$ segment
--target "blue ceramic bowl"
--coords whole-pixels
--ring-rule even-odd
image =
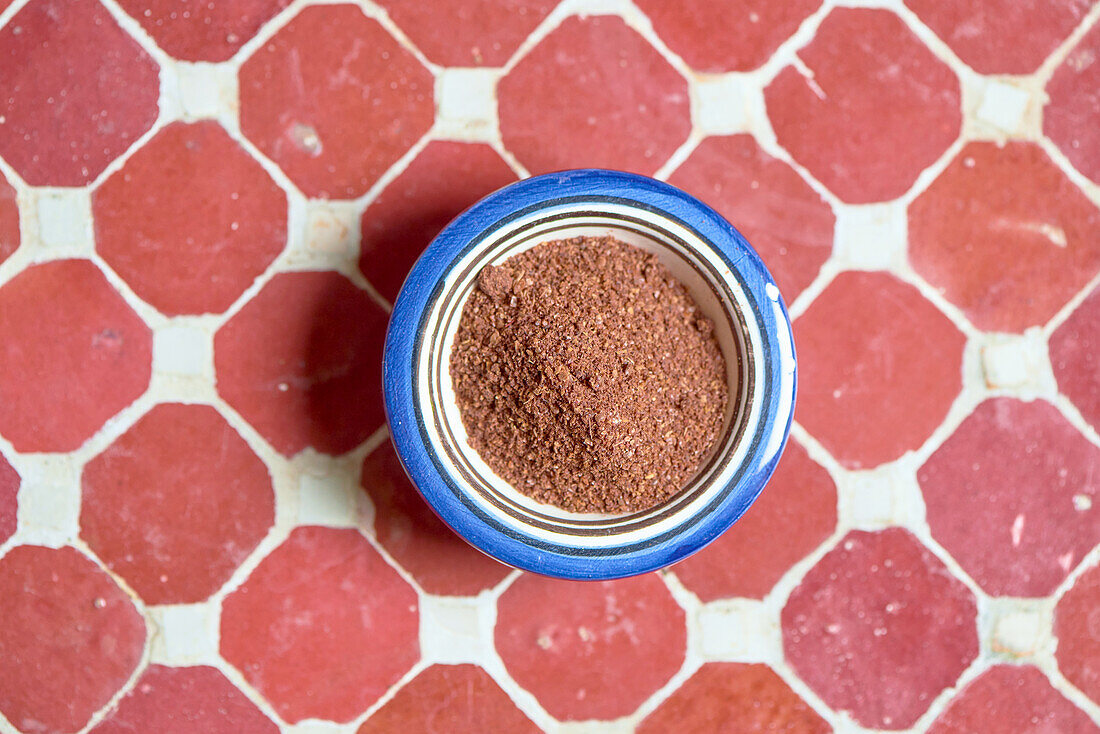
[[[794,404],[796,369],[790,321],[772,277],[742,235],[710,207],[666,183],[623,172],[587,169],[538,176],[507,186],[474,204],[440,233],[413,267],[394,306],[384,349],[384,385],[387,416],[395,448],[414,485],[444,522],[475,547],[508,565],[545,575],[574,579],[607,579],[635,575],[668,566],[697,551],[732,525],[754,501],[773,471],[787,437]],[[642,512],[612,515],[570,513],[526,497],[495,475],[468,444],[450,384],[449,353],[462,309],[480,270],[546,240],[605,233],[655,253],[690,290],[701,310],[712,319],[726,361],[731,400],[717,446],[690,484],[665,503]]]

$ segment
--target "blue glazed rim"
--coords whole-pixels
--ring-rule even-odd
[[[414,265],[395,302],[387,331],[383,362],[383,381],[386,413],[396,453],[415,487],[442,521],[473,546],[507,565],[548,576],[590,580],[621,578],[664,568],[698,551],[731,526],[751,506],[773,472],[787,438],[793,413],[796,373],[790,321],[774,280],[745,238],[713,209],[673,186],[641,175],[601,169],[583,169],[536,176],[510,185],[487,196],[458,216],[436,237]],[[739,468],[716,501],[673,531],[633,546],[585,547],[545,543],[512,526],[493,522],[470,501],[429,441],[416,388],[417,362],[428,315],[452,267],[503,225],[539,210],[578,204],[627,206],[669,220],[691,232],[715,253],[743,291],[761,334],[761,369],[760,415]]]

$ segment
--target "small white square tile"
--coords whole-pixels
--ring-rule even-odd
[[[298,523],[304,525],[318,525],[334,527],[353,527],[357,524],[355,508],[348,477],[339,472],[313,473],[306,470],[299,478],[299,500]]]
[[[21,542],[57,547],[70,543],[78,536],[81,493],[79,476],[70,459],[65,456],[39,454],[20,456],[17,460],[13,458],[12,463],[22,479],[18,495],[18,523]]]
[[[451,68],[442,71],[437,78],[436,87],[439,132],[443,135],[459,139],[482,140],[491,139],[497,123],[496,86],[500,71],[495,69]]]
[[[782,658],[778,617],[761,601],[739,599],[703,605],[698,614],[701,650],[704,657],[714,660],[731,660],[747,662],[773,662]]]
[[[333,722],[317,720],[313,719],[304,721],[291,725],[284,724],[282,730],[286,734],[353,734],[357,729],[351,724],[341,724]]]
[[[236,72],[230,65],[222,64],[176,62],[175,66],[180,104],[184,115],[194,119],[236,115],[238,107],[238,85]]]
[[[745,76],[740,74],[724,74],[704,77],[697,80],[694,86],[697,96],[696,124],[705,135],[722,135],[747,131],[750,126],[748,107],[748,100],[751,92],[747,90]]]
[[[848,472],[838,486],[840,515],[850,527],[867,530],[879,529],[893,524],[895,513],[894,490],[888,474],[880,470]]]
[[[90,249],[93,241],[91,203],[90,192],[86,189],[54,189],[39,192],[36,199],[36,205],[39,241],[47,247],[62,247],[67,248],[85,246]]]
[[[981,101],[976,113],[977,119],[1008,135],[1012,135],[1021,131],[1031,97],[1027,91],[1008,83],[997,80],[989,80],[984,86],[981,96]]]
[[[360,211],[353,202],[308,201],[307,206],[307,228],[305,240],[307,248],[310,252],[347,258],[356,257],[358,248]]]
[[[422,654],[425,660],[438,663],[476,663],[480,661],[483,647],[491,646],[491,640],[482,645],[482,612],[476,599],[424,595],[421,600],[420,611],[420,639]]]
[[[170,322],[166,325],[158,328],[154,331],[154,347],[153,351],[154,369],[159,372],[179,375],[196,376],[212,373],[211,336],[196,326]]]
[[[1025,336],[996,335],[993,340],[982,347],[982,365],[987,386],[999,388],[1014,388],[1024,386],[1037,378],[1039,359],[1032,353],[1034,347]]]
[[[905,207],[898,201],[881,204],[857,205],[839,205],[836,212],[835,247],[837,255],[848,268],[870,270],[885,269],[904,260],[907,240],[907,216]]]
[[[150,607],[148,611],[157,628],[150,651],[154,662],[175,665],[211,663],[218,658],[216,638],[218,623],[217,609],[208,603],[161,606]]]

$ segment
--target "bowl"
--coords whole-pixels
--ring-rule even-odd
[[[434,240],[414,265],[394,305],[385,342],[383,376],[387,417],[395,449],[414,486],[441,519],[470,544],[507,565],[545,575],[571,579],[614,579],[667,567],[697,551],[731,526],[752,504],[773,472],[787,438],[794,405],[797,368],[789,319],[774,280],[745,238],[710,207],[673,186],[639,175],[607,170],[587,169],[548,174],[520,181],[490,194],[453,220]],[[721,432],[710,455],[687,487],[664,502],[644,511],[620,514],[573,513],[527,498],[494,473],[468,444],[449,376],[449,355],[461,312],[481,269],[550,239],[607,234],[654,253],[690,291],[701,311],[712,320],[726,363],[730,398]]]

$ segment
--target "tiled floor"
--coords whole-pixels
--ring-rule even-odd
[[[861,0],[855,9],[830,0],[375,0],[347,6],[283,0],[0,0],[0,362],[0,731],[9,732],[567,732],[1100,732],[1100,8],[1087,0]],[[387,439],[379,394],[379,357],[389,306],[417,253],[449,218],[481,195],[527,174],[594,164],[654,174],[696,193],[728,216],[762,252],[791,306],[801,363],[797,426],[774,480],[749,515],[708,550],[666,572],[612,583],[570,584],[512,572],[458,542],[411,491]]]

